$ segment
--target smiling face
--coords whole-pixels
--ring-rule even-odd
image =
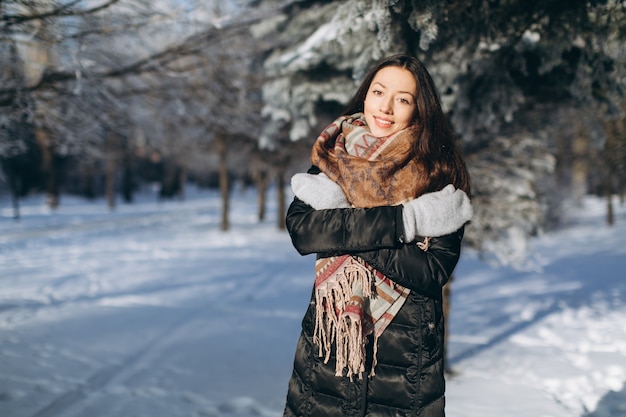
[[[376,137],[383,137],[391,135],[410,126],[413,122],[416,109],[417,84],[413,75],[409,70],[394,66],[389,66],[383,68],[376,73],[367,92],[364,103],[364,115],[371,132]]]

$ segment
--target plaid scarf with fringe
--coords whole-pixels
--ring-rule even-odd
[[[403,305],[410,291],[392,281],[357,256],[343,255],[317,259],[315,284],[316,314],[314,340],[326,364],[330,358],[332,345],[336,346],[336,375],[351,377],[358,375],[360,379],[365,370],[365,347],[367,336],[373,335],[374,345],[374,355],[370,376],[374,376],[378,339]],[[366,125],[362,112],[349,116],[342,116],[329,125],[320,135],[313,146],[311,162],[331,179],[341,186],[349,201],[355,207],[372,207],[398,204],[416,197],[421,193],[416,178],[423,173],[421,166],[412,156],[413,137],[410,130],[406,129],[388,137],[379,138],[372,136]]]

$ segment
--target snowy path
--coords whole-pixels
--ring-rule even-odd
[[[290,365],[297,329],[307,299],[295,299],[291,305],[280,301],[291,292],[303,293],[301,286],[309,286],[308,276],[299,283],[289,270],[307,270],[307,260],[293,255],[287,236],[275,230],[274,224],[256,225],[244,213],[234,221],[233,232],[226,234],[217,231],[217,201],[209,200],[170,205],[175,209],[146,203],[154,212],[132,207],[133,212],[89,217],[79,212],[66,216],[48,216],[56,222],[48,229],[42,216],[26,217],[18,224],[3,223],[0,258],[2,292],[0,306],[0,416],[65,416],[128,415],[173,416],[238,414],[262,415],[268,407],[279,410]],[[243,209],[247,213],[251,201],[246,200]]]
[[[269,221],[259,224],[255,220],[255,194],[234,195],[231,232],[219,232],[219,203],[216,195],[204,192],[185,202],[158,203],[145,201],[108,213],[101,202],[64,201],[58,213],[48,213],[38,200],[25,205],[21,222],[13,222],[8,201],[0,202],[0,417],[141,417],[210,416],[219,417],[280,416],[300,321],[309,299],[313,258],[296,255],[285,232],[277,231],[271,206]],[[538,239],[533,246],[534,269],[524,272],[506,268],[492,268],[469,252],[461,259],[453,289],[450,351],[451,363],[460,374],[448,382],[448,417],[578,417],[595,410],[589,417],[626,416],[626,209],[620,208],[615,228],[602,226],[602,204],[591,200],[569,229]]]

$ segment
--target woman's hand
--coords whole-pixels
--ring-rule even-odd
[[[403,211],[404,237],[406,242],[411,242],[418,236],[438,237],[452,233],[459,229],[472,218],[473,212],[472,206],[468,197],[461,189],[455,189],[453,185],[449,184],[443,190],[426,194],[403,204]]]
[[[291,180],[291,186],[295,196],[312,207],[317,210],[326,209],[343,208],[347,208],[351,207],[341,187],[322,173],[315,175],[306,173],[300,173],[293,176]]]

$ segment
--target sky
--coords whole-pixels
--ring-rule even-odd
[[[31,196],[23,202],[20,221],[14,221],[9,196],[0,196],[0,416],[5,417],[142,417],[208,416],[213,417],[276,417],[281,415],[300,325],[313,284],[314,257],[297,255],[286,232],[278,230],[274,194],[269,197],[268,219],[257,222],[255,191],[237,189],[231,202],[231,231],[220,232],[220,199],[215,191],[191,189],[185,201],[160,201],[146,189],[134,204],[120,204],[110,213],[105,202],[63,196],[58,211],[49,211],[42,196]],[[609,227],[604,222],[605,202],[589,196],[580,207],[572,208],[564,229],[532,239],[524,269],[493,265],[487,257],[465,249],[453,280],[449,346],[450,363],[456,374],[447,379],[447,417],[626,417],[626,205],[617,203],[616,225]]]

